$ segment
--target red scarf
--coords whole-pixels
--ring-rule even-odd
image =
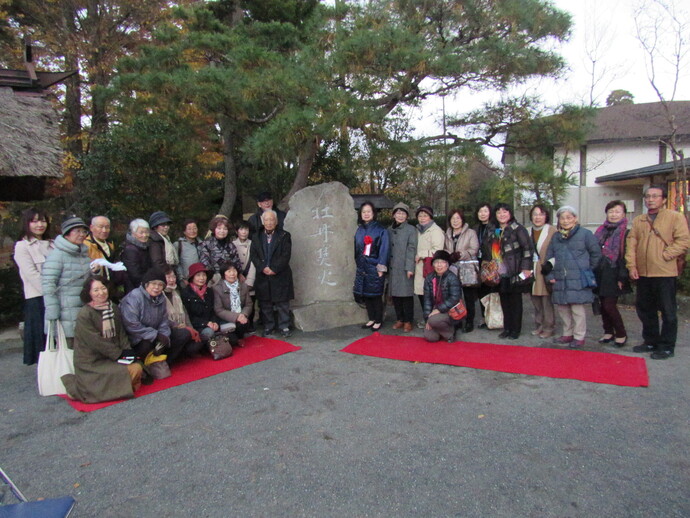
[[[207,292],[208,285],[204,285],[204,286],[200,288],[195,284],[191,283],[190,285],[193,291],[203,300],[205,298],[206,290]]]

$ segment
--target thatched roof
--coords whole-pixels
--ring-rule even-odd
[[[31,176],[46,177],[62,177],[61,165],[62,151],[59,138],[59,128],[58,115],[48,100],[41,96],[15,94],[11,88],[0,88],[0,176],[11,177]]]

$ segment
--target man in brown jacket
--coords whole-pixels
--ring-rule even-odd
[[[643,327],[643,343],[633,348],[634,352],[651,352],[651,358],[656,360],[673,358],[677,334],[676,295],[677,278],[679,274],[676,263],[677,258],[686,254],[690,244],[690,234],[685,217],[680,213],[665,208],[667,193],[665,187],[653,185],[645,190],[644,200],[648,213],[635,218],[627,240],[626,261],[630,277],[637,282],[636,310]],[[659,328],[658,312],[662,315],[661,332]]]

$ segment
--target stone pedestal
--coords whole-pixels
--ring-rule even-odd
[[[292,252],[290,264],[293,274],[295,297],[291,304],[296,327],[304,331],[317,331],[366,321],[366,311],[358,306],[353,299],[352,290],[355,272],[354,251],[354,236],[357,226],[357,218],[353,201],[346,186],[337,181],[301,189],[290,200],[290,208],[283,227],[292,235]]]

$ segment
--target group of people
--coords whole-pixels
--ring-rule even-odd
[[[643,343],[633,348],[634,352],[651,352],[651,359],[667,359],[674,355],[677,332],[676,285],[690,242],[687,223],[683,215],[665,207],[667,195],[666,187],[653,185],[645,189],[643,198],[648,212],[636,218],[628,230],[627,207],[622,200],[610,201],[605,208],[605,220],[594,233],[580,225],[577,210],[569,205],[556,210],[556,222],[552,225],[550,211],[542,204],[533,205],[529,213],[531,226],[526,227],[517,222],[512,207],[505,203],[478,205],[474,215],[477,223],[471,228],[462,210],[449,211],[445,233],[435,222],[432,208],[423,205],[415,211],[416,226],[409,225],[410,208],[402,202],[394,206],[392,225],[387,229],[377,221],[377,210],[371,202],[364,202],[359,210],[359,225],[355,237],[356,272],[353,294],[366,305],[368,320],[362,327],[376,331],[383,326],[383,295],[390,295],[397,319],[392,328],[413,331],[414,296],[419,297],[423,318],[419,325],[428,341],[454,340],[457,331],[472,332],[475,326],[477,301],[492,293],[498,293],[503,317],[503,327],[499,338],[518,339],[522,331],[523,295],[529,292],[534,308],[535,327],[531,334],[571,348],[581,348],[585,343],[587,306],[601,314],[603,330],[599,343],[624,347],[628,340],[625,325],[617,306],[619,297],[632,291],[631,280],[637,284],[636,309],[643,326]],[[452,311],[463,300],[468,315],[460,322],[451,318]],[[562,322],[562,333],[556,337],[556,313]]]
[[[41,210],[29,209],[22,214],[22,230],[14,255],[25,288],[24,364],[35,364],[45,344],[45,335],[49,328],[61,324],[69,347],[74,349],[74,374],[62,377],[69,397],[86,402],[97,402],[133,396],[142,383],[170,376],[170,364],[203,353],[220,334],[233,346],[242,346],[244,335],[253,331],[254,303],[258,299],[265,337],[280,331],[283,337],[291,336],[289,302],[293,297],[292,274],[290,268],[291,236],[281,228],[286,213],[273,208],[270,193],[264,192],[257,197],[258,210],[248,221],[233,225],[226,216],[219,215],[211,218],[207,238],[199,239],[198,223],[193,220],[183,221],[183,235],[175,242],[169,237],[172,220],[165,212],[155,211],[147,220],[134,218],[119,252],[110,239],[111,223],[106,216],[93,217],[89,226],[80,217],[70,216],[62,223],[59,234],[52,240],[48,215]]]
[[[637,284],[636,310],[643,326],[643,342],[632,350],[651,353],[653,360],[673,357],[677,333],[676,283],[690,243],[690,236],[684,215],[666,208],[667,189],[654,185],[645,190],[646,213],[635,218],[629,230],[625,202],[614,199],[605,207],[606,221],[593,233],[579,224],[577,209],[566,205],[556,210],[556,225],[551,224],[549,210],[540,203],[531,208],[529,229],[518,223],[509,204],[480,204],[475,213],[476,224],[471,228],[462,209],[449,212],[445,232],[435,223],[433,209],[422,205],[415,211],[416,227],[408,223],[410,208],[402,202],[393,207],[393,224],[387,229],[377,221],[377,208],[367,201],[358,210],[359,225],[354,238],[356,270],[353,291],[355,298],[366,306],[368,321],[361,327],[377,331],[383,326],[383,296],[387,286],[397,316],[392,328],[412,332],[415,294],[421,304],[423,320],[418,323],[428,341],[453,340],[457,331],[474,331],[477,301],[497,292],[503,316],[501,338],[518,339],[522,331],[523,295],[529,292],[535,311],[535,335],[572,348],[582,347],[586,338],[586,306],[595,301],[601,313],[604,334],[598,341],[623,348],[629,339],[617,305],[618,297],[631,291],[631,280]],[[206,238],[200,238],[198,221],[184,220],[178,241],[170,239],[171,217],[157,210],[147,220],[134,218],[119,252],[110,239],[111,224],[107,216],[95,216],[89,225],[75,215],[65,219],[56,238],[51,240],[50,219],[42,210],[30,209],[23,213],[21,234],[14,255],[23,282],[25,299],[24,364],[35,364],[44,347],[45,331],[59,321],[74,352],[75,374],[63,380],[70,396],[89,402],[132,396],[142,381],[169,376],[169,364],[200,353],[219,332],[237,346],[247,332],[253,331],[254,299],[258,300],[264,337],[280,332],[284,338],[291,336],[289,302],[294,296],[291,268],[291,235],[282,228],[286,213],[274,208],[270,192],[257,196],[258,211],[247,221],[233,226],[223,214],[211,218]],[[459,322],[450,315],[464,301],[467,316]],[[555,313],[561,317],[563,332],[556,337]]]

